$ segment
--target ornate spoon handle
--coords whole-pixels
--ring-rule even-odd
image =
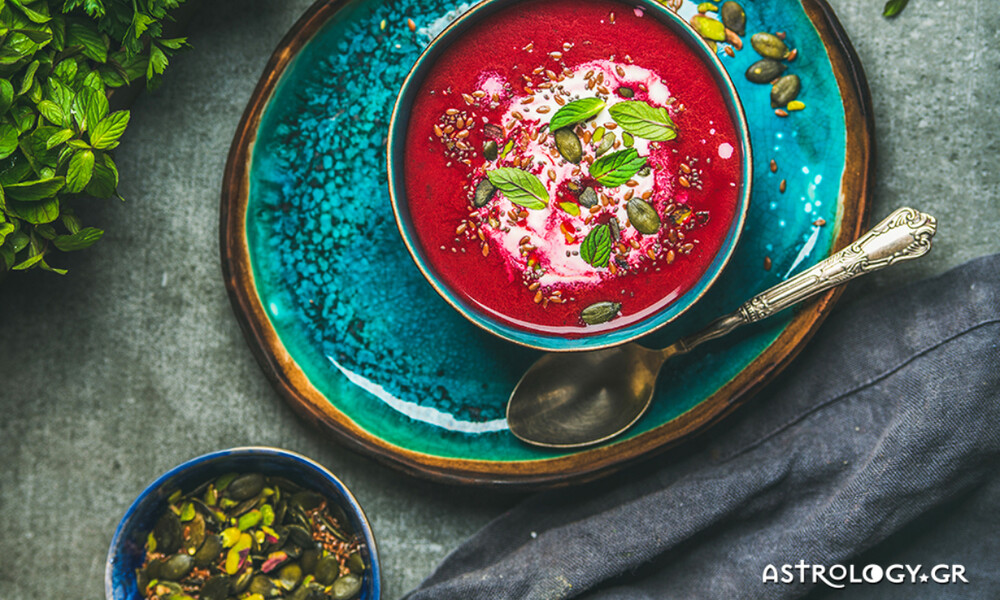
[[[663,352],[671,354],[688,351],[703,342],[723,336],[741,325],[762,320],[795,304],[838,285],[901,261],[922,257],[931,249],[931,242],[937,227],[936,218],[911,208],[900,208],[852,244],[803,272],[755,296],[736,311],[715,321],[702,331],[682,339]]]

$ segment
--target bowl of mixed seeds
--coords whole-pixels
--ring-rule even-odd
[[[377,600],[380,596],[380,573],[377,549],[369,521],[355,498],[341,481],[321,465],[301,455],[274,448],[252,447],[231,449],[201,456],[170,470],[148,486],[130,506],[114,534],[106,565],[105,586],[107,600]]]

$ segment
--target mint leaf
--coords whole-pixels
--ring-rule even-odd
[[[91,179],[94,171],[95,157],[93,152],[89,150],[76,151],[70,160],[67,173],[66,186],[66,190],[71,193],[78,193],[84,190]]]
[[[910,0],[888,0],[884,7],[883,16],[886,17],[896,17],[907,5]]]
[[[54,245],[60,250],[65,252],[82,250],[91,246],[103,237],[105,231],[92,227],[88,227],[80,230],[72,235],[64,235],[56,237],[53,241]]]
[[[42,260],[43,260],[45,254],[38,254],[31,257],[12,267],[12,270],[25,270],[31,267]]]
[[[9,157],[18,147],[18,133],[17,129],[10,125],[5,124],[0,126],[0,159]]]
[[[89,88],[84,88],[79,91],[74,100],[74,112],[80,129],[85,131],[95,126],[108,115],[109,108],[109,104],[105,94]]]
[[[92,179],[85,189],[85,193],[96,198],[105,199],[112,197],[115,193],[118,183],[118,171],[112,159],[107,154],[101,153],[95,157],[95,164]]]
[[[65,115],[61,108],[56,103],[49,100],[42,100],[37,106],[40,113],[50,122],[58,126],[65,126]]]
[[[634,147],[598,158],[591,166],[589,170],[592,177],[606,187],[617,187],[627,182],[646,165],[646,158],[639,156]]]
[[[46,179],[12,184],[4,186],[4,192],[7,199],[22,202],[35,202],[53,196],[65,186],[65,178],[61,177],[53,177]]]
[[[612,239],[610,228],[607,224],[602,224],[594,228],[586,237],[580,247],[580,255],[582,259],[593,266],[598,268],[607,266],[611,255]]]
[[[665,108],[656,108],[643,101],[626,101],[614,105],[609,110],[612,117],[625,131],[637,137],[652,141],[668,141],[674,139],[677,134],[676,127],[669,114]]]
[[[556,130],[588,120],[596,116],[603,110],[606,105],[604,101],[598,98],[584,98],[570,103],[559,109],[553,116],[549,124],[549,130],[554,133]]]
[[[13,102],[14,94],[14,90],[12,85],[8,79],[0,79],[0,114],[6,114]]]
[[[34,2],[30,8],[26,6],[24,0],[10,0],[10,3],[15,6],[31,21],[37,23],[44,23],[50,21],[49,11],[47,2]]]
[[[20,202],[12,201],[8,202],[8,208],[10,213],[24,220],[31,224],[38,225],[54,221],[59,215],[59,200],[53,197],[39,202]]]
[[[90,142],[93,147],[99,149],[112,149],[118,145],[118,140],[124,132],[128,124],[130,118],[130,114],[128,110],[123,110],[112,113],[91,127],[90,134]]]
[[[63,129],[51,135],[46,142],[47,149],[51,149],[70,140],[75,134],[72,129]]]
[[[546,208],[549,200],[548,190],[537,176],[519,169],[506,167],[494,170],[487,173],[490,182],[509,200],[513,203],[532,210],[540,210]]]
[[[102,63],[107,62],[108,48],[106,39],[98,32],[94,26],[78,22],[75,22],[68,25],[66,43],[67,47],[80,47],[82,54],[87,57],[97,62]]]

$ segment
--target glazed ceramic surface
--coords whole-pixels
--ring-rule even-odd
[[[364,578],[360,600],[377,600],[381,597],[380,586],[380,568],[377,549],[370,525],[362,509],[346,486],[325,468],[306,457],[288,451],[264,447],[251,447],[226,450],[201,456],[180,465],[164,474],[146,488],[130,506],[114,534],[106,563],[105,586],[107,600],[139,600],[143,598],[137,588],[135,571],[144,561],[147,536],[168,506],[168,497],[177,490],[188,492],[205,482],[227,473],[236,472],[256,472],[268,475],[279,475],[305,488],[314,490],[333,501],[343,509],[349,521],[349,527],[361,537],[361,554],[368,568]]]
[[[300,413],[330,428],[342,441],[410,472],[441,480],[472,484],[538,486],[592,478],[664,448],[722,417],[787,364],[806,342],[833,303],[834,292],[796,312],[791,311],[674,361],[662,376],[650,413],[626,436],[599,448],[573,453],[556,453],[525,446],[505,430],[504,402],[520,376],[540,354],[497,339],[466,321],[435,293],[415,267],[397,233],[388,196],[385,159],[389,114],[403,79],[429,41],[471,5],[437,0],[355,0],[317,3],[281,43],[257,88],[233,145],[221,203],[223,264],[235,309],[253,350],[275,385]],[[836,19],[821,0],[746,2],[747,26],[743,49],[731,57],[719,53],[744,103],[754,150],[754,188],[742,240],[717,283],[682,319],[641,342],[661,346],[734,309],[749,297],[825,257],[857,236],[865,221],[872,149],[870,111],[864,76]],[[802,77],[805,110],[780,119],[769,104],[770,86],[750,83],[743,74],[759,57],[749,46],[750,33],[783,30],[799,55],[788,70]],[[695,5],[686,1],[680,15],[692,16]]]
[[[443,298],[471,322],[500,337],[536,349],[552,351],[594,350],[624,343],[650,333],[678,317],[699,300],[716,280],[734,251],[742,231],[751,191],[752,163],[748,129],[743,109],[734,86],[721,61],[683,18],[654,0],[635,0],[635,6],[642,8],[643,19],[656,19],[694,51],[700,63],[707,66],[716,85],[722,91],[726,109],[740,139],[732,141],[738,146],[743,167],[734,217],[725,232],[719,249],[696,282],[674,301],[641,320],[623,327],[595,333],[574,332],[573,337],[561,336],[542,330],[520,327],[480,309],[462,291],[451,288],[433,267],[425,249],[417,242],[417,225],[410,210],[403,171],[406,160],[406,140],[410,126],[410,111],[425,80],[438,58],[447,53],[449,47],[479,23],[487,22],[497,13],[518,0],[487,0],[466,13],[432,42],[404,82],[392,115],[389,133],[388,174],[393,211],[401,234],[416,264],[432,286]]]

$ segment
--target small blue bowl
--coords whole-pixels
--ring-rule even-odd
[[[360,600],[376,600],[380,598],[380,569],[377,548],[369,521],[355,498],[341,481],[321,465],[296,453],[270,447],[244,447],[215,452],[188,461],[170,470],[144,489],[127,511],[116,529],[110,547],[105,570],[106,600],[139,600],[143,598],[137,587],[136,570],[143,564],[146,540],[155,523],[167,508],[167,498],[178,489],[187,492],[214,478],[230,472],[252,472],[283,477],[303,487],[318,492],[343,509],[349,521],[349,526],[360,538],[360,552],[366,566]]]
[[[665,24],[690,47],[700,54],[725,98],[730,115],[737,128],[743,160],[742,187],[736,212],[719,251],[695,285],[673,302],[643,319],[618,329],[604,330],[578,337],[565,337],[552,333],[520,329],[478,308],[460,292],[448,286],[431,265],[419,243],[406,196],[405,175],[400,165],[404,164],[406,140],[412,106],[424,80],[442,54],[472,27],[500,11],[523,0],[483,0],[455,21],[431,42],[410,71],[399,93],[390,121],[387,156],[390,198],[397,225],[406,246],[418,268],[441,297],[472,323],[501,338],[528,347],[552,352],[587,351],[611,347],[635,340],[664,326],[678,317],[698,301],[719,277],[736,247],[743,228],[750,199],[753,168],[749,129],[742,104],[735,87],[717,54],[685,20],[656,0],[629,0],[628,4]]]

